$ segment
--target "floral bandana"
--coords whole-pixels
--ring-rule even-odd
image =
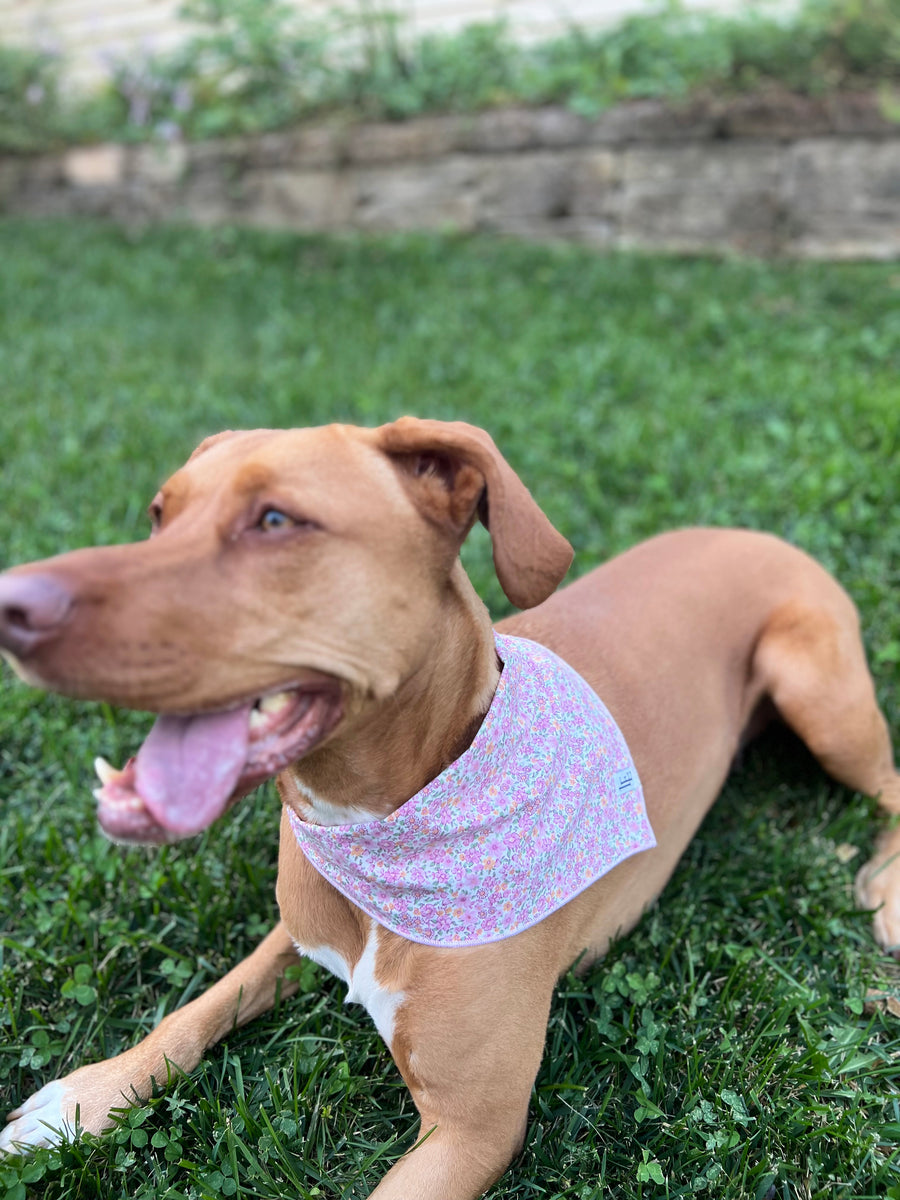
[[[487,715],[469,748],[434,780],[386,818],[340,826],[315,826],[287,810],[299,845],[311,864],[340,892],[386,928],[414,942],[440,947],[476,946],[509,937],[541,921],[632,854],[656,846],[637,773],[623,737],[608,710],[586,681],[553,652],[530,640],[495,634],[497,652],[505,667]]]

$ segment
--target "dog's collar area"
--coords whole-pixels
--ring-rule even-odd
[[[483,944],[510,936],[544,919],[630,855],[655,845],[635,765],[616,722],[585,680],[549,650],[525,639],[494,635],[504,668],[493,702],[470,747],[439,776],[386,818],[349,825],[323,826],[306,822],[290,807],[288,813],[298,844],[311,863],[330,883],[383,926],[415,942],[444,947]]]

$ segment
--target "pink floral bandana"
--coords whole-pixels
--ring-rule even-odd
[[[288,810],[299,845],[311,864],[340,892],[386,928],[414,942],[440,947],[476,946],[509,937],[541,921],[632,854],[656,845],[637,772],[621,732],[599,697],[580,675],[547,648],[525,639],[495,634],[497,652],[505,667],[490,708],[470,747],[445,771],[385,819],[332,827],[310,824]]]

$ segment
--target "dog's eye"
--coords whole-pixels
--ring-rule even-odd
[[[264,531],[273,531],[287,527],[296,523],[290,517],[280,510],[273,508],[269,508],[263,512],[257,523],[257,527]]]

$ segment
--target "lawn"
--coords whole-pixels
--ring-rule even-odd
[[[538,247],[475,239],[330,240],[227,231],[125,234],[99,225],[0,223],[0,566],[87,544],[144,537],[146,502],[204,434],[220,428],[350,421],[374,424],[406,412],[485,424],[550,516],[577,548],[576,573],[658,530],[699,522],[769,528],[812,552],[840,577],[860,606],[882,703],[900,737],[900,520],[900,273],[890,265],[763,264],[595,255],[577,247]],[[869,1200],[900,1195],[900,999],[900,976],[872,944],[869,918],[853,910],[851,879],[872,845],[874,804],[831,783],[792,738],[774,731],[752,748],[655,909],[584,980],[564,980],[554,1006],[524,1152],[490,1197],[650,1200],[699,1194],[720,1200]],[[0,1108],[76,1065],[121,1050],[248,952],[273,922],[277,802],[268,788],[203,837],[161,850],[119,849],[98,834],[90,796],[93,756],[124,760],[149,726],[149,718],[46,696],[0,676]],[[217,1047],[190,1081],[131,1116],[113,1135],[0,1165],[0,1199],[363,1197],[413,1135],[415,1111],[364,1011],[342,1005],[342,987],[310,964],[298,965],[302,994]],[[498,617],[506,610],[483,535],[466,550],[471,575]]]

